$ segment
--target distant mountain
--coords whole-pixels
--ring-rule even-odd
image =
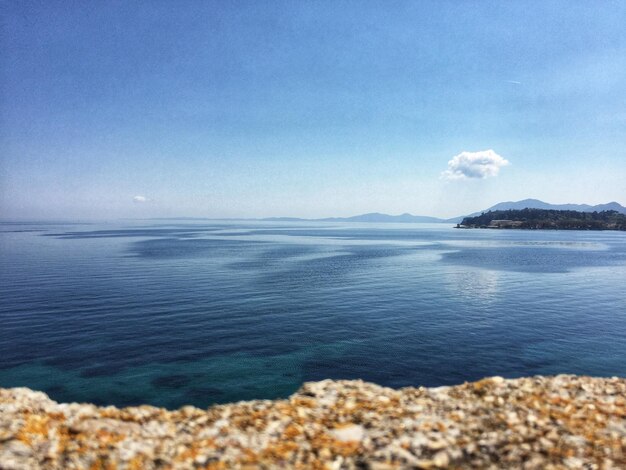
[[[427,216],[417,216],[407,213],[399,215],[392,215],[380,213],[368,213],[366,214],[343,218],[334,218],[318,219],[322,221],[335,221],[358,222],[371,222],[382,223],[386,222],[407,223],[431,223],[444,222],[444,220],[439,218]]]
[[[293,217],[268,217],[270,218],[254,219],[252,220],[257,220],[275,222],[293,222],[310,221],[315,219],[309,219]]]
[[[303,221],[326,222],[357,222],[380,223],[434,223],[447,222],[447,220],[439,218],[427,216],[417,216],[406,213],[399,215],[392,215],[380,213],[368,213],[360,215],[348,217],[336,217],[316,219],[304,219],[289,217],[276,217],[261,219],[265,221]]]
[[[597,212],[613,210],[626,215],[626,208],[616,202],[612,202],[593,206],[585,204],[551,204],[535,199],[526,199],[519,201],[501,202],[487,209],[463,216],[445,219],[435,217],[414,215],[407,213],[396,215],[392,215],[381,213],[369,213],[348,217],[335,217],[314,219],[291,217],[274,217],[259,219],[227,219],[231,220],[257,220],[279,222],[297,222],[301,221],[318,222],[350,222],[383,223],[460,223],[464,218],[480,216],[484,212],[503,210],[540,209],[551,210],[571,210],[583,212]],[[175,218],[153,219],[156,220],[213,220],[204,218],[184,217]]]
[[[593,206],[586,204],[551,204],[535,199],[526,199],[519,201],[511,201],[499,203],[487,209],[470,214],[465,217],[475,217],[480,215],[484,212],[504,210],[520,210],[528,208],[531,209],[558,210],[567,210],[583,212],[588,212],[613,210],[626,215],[626,208],[615,202],[610,202],[605,204],[601,204]],[[456,217],[458,218],[448,219],[449,222],[460,222],[463,217]]]

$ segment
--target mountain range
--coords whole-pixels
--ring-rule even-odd
[[[626,208],[616,202],[610,202],[605,204],[601,204],[593,206],[586,204],[551,204],[535,199],[527,199],[514,202],[515,201],[502,202],[495,205],[484,211],[469,214],[468,217],[479,215],[483,212],[499,210],[519,210],[527,208],[553,210],[571,210],[583,212],[588,212],[614,210],[621,213],[626,214]]]
[[[616,202],[611,202],[594,206],[586,204],[551,204],[535,199],[524,199],[526,200],[501,202],[484,210],[461,216],[445,219],[435,217],[414,215],[407,213],[399,215],[392,215],[381,213],[370,213],[348,217],[337,217],[317,219],[307,219],[288,217],[276,217],[261,219],[267,221],[312,221],[345,222],[363,222],[384,223],[388,222],[399,223],[460,223],[464,217],[472,217],[477,216],[485,212],[499,210],[519,210],[527,208],[536,209],[571,210],[583,212],[588,212],[614,210],[626,215],[626,207],[623,206]]]
[[[336,217],[316,219],[307,219],[287,217],[276,217],[262,219],[266,221],[307,221],[340,222],[373,222],[377,223],[386,222],[409,223],[434,223],[447,221],[444,219],[427,216],[419,216],[406,213],[399,215],[392,215],[381,213],[369,213],[360,215],[348,217]]]

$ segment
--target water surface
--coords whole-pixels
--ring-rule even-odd
[[[375,224],[231,222],[157,223],[143,221],[107,224],[0,223],[0,386],[26,386],[48,392],[55,400],[124,405],[147,403],[173,408],[188,403],[200,406],[243,399],[284,397],[296,390],[303,381],[331,378],[360,378],[393,387],[454,384],[491,375],[510,377],[538,374],[574,373],[601,376],[626,375],[626,234],[618,232],[556,231],[458,230],[443,224]]]

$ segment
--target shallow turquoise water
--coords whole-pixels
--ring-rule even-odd
[[[0,386],[25,386],[46,391],[57,400],[123,405],[143,403],[174,407],[189,403],[201,406],[240,399],[286,397],[304,381],[326,378],[360,378],[390,386],[453,384],[494,374],[509,377],[536,374],[574,373],[605,376],[626,374],[626,234],[617,232],[459,230],[440,224],[369,224],[216,222],[169,224],[145,222],[117,224],[0,224]]]

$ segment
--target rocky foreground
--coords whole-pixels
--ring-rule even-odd
[[[215,406],[204,411],[190,406],[173,411],[147,406],[120,409],[83,404],[58,404],[42,393],[23,388],[0,389],[0,469],[120,469],[193,468],[220,469],[254,468],[353,469],[436,468],[626,468],[626,378],[594,378],[562,375],[554,377],[537,377],[508,380],[496,377],[452,387],[391,389],[360,381],[325,381],[306,384],[287,400],[262,400]]]

